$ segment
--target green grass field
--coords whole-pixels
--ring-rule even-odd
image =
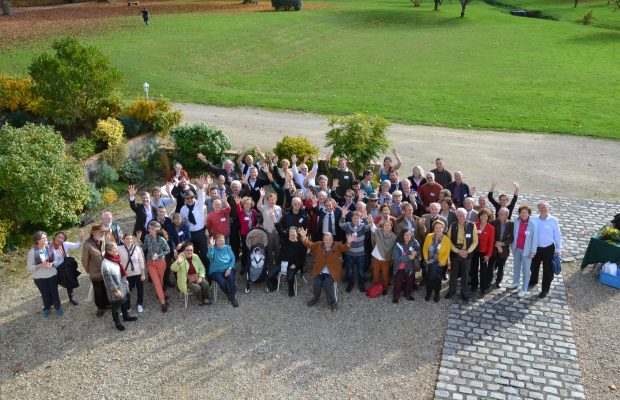
[[[326,9],[298,12],[266,12],[235,14],[200,14],[154,15],[150,28],[143,28],[138,17],[122,21],[118,29],[84,38],[84,42],[98,46],[127,77],[125,89],[128,96],[140,94],[142,82],[149,82],[152,94],[161,94],[176,101],[235,106],[242,105],[341,114],[363,111],[408,123],[496,129],[567,133],[620,139],[620,126],[616,114],[620,100],[620,12],[613,13],[611,7],[600,8],[596,14],[614,29],[579,25],[574,22],[572,2],[553,2],[557,8],[567,10],[566,17],[558,21],[513,17],[504,10],[475,0],[468,8],[465,19],[458,18],[460,7],[457,1],[445,0],[439,12],[432,12],[432,1],[425,0],[421,8],[414,8],[408,0],[330,0]],[[0,53],[0,71],[24,74],[32,55],[49,47],[49,38]],[[577,15],[586,14],[589,4],[579,5]]]

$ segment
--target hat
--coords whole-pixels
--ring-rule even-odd
[[[368,200],[378,200],[378,197],[377,193],[373,192],[368,195]]]
[[[185,199],[190,198],[195,198],[196,196],[196,195],[193,191],[189,190],[183,194],[183,196]]]
[[[94,233],[99,232],[103,230],[103,226],[99,224],[95,224],[91,226],[91,232],[90,230],[91,236]]]

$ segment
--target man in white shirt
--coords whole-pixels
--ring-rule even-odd
[[[538,279],[541,261],[543,265],[543,274],[541,291],[539,295],[541,299],[546,297],[549,291],[551,283],[554,277],[552,262],[554,255],[560,256],[562,248],[562,235],[560,229],[558,220],[553,216],[548,213],[550,207],[547,202],[541,201],[538,204],[539,215],[533,218],[536,222],[538,229],[538,242],[536,254],[532,261],[531,268],[531,274],[528,288],[532,288],[538,284]]]
[[[292,166],[293,176],[295,180],[296,185],[302,188],[305,194],[306,188],[312,186],[316,186],[315,179],[313,178],[308,179],[307,186],[303,184],[305,180],[309,173],[308,167],[306,163],[307,157],[301,165],[297,169],[297,157],[294,153],[291,158],[292,162]],[[316,160],[311,171],[315,176],[318,169],[318,160],[316,157],[312,160]]]
[[[205,267],[209,264],[206,257],[208,242],[205,230],[205,191],[204,189],[206,180],[204,176],[201,176],[198,181],[197,196],[192,192],[188,191],[185,196],[185,205],[181,208],[180,213],[189,227],[192,242],[194,245],[194,251],[199,256]]]

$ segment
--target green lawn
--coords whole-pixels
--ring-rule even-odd
[[[242,105],[343,114],[362,111],[409,123],[436,125],[566,133],[620,139],[619,124],[616,114],[620,98],[620,11],[614,14],[611,8],[597,10],[597,17],[608,11],[616,29],[577,25],[572,17],[557,21],[512,17],[505,10],[476,1],[468,7],[466,18],[460,20],[458,0],[445,0],[440,12],[432,12],[432,1],[425,0],[422,7],[414,9],[409,1],[332,0],[324,10],[280,13],[155,15],[149,29],[140,26],[139,17],[124,21],[112,32],[86,37],[83,41],[100,47],[127,76],[125,91],[129,95],[139,94],[144,80],[151,84],[151,93],[161,94],[176,101],[238,106]],[[48,39],[0,53],[0,70],[24,73],[32,55],[50,46]],[[561,6],[573,13],[571,2],[562,2]],[[579,5],[580,14],[585,14],[586,5]]]

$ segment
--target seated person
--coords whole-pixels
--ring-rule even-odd
[[[171,270],[177,273],[177,283],[179,291],[184,294],[188,292],[188,287],[199,300],[199,305],[212,304],[212,293],[209,285],[205,278],[206,273],[205,268],[200,259],[194,252],[193,244],[189,243],[184,247],[183,251],[172,265]]]
[[[238,307],[239,305],[236,299],[236,295],[235,274],[236,270],[235,265],[235,257],[230,246],[225,244],[225,240],[224,236],[220,234],[215,239],[211,236],[209,243],[207,256],[210,261],[209,270],[209,277],[218,284],[227,296],[233,307]]]

